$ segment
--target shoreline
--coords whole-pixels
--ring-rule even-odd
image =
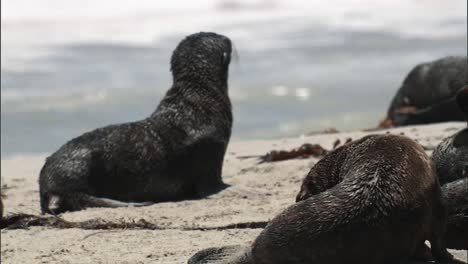
[[[87,230],[75,228],[65,229],[58,229],[43,227],[32,227],[28,229],[8,230],[1,230],[1,251],[2,263],[186,263],[187,259],[200,250],[208,247],[250,243],[262,229],[255,228],[247,229],[209,230],[181,230],[190,227],[217,227],[238,223],[264,221],[268,220],[293,203],[303,178],[318,159],[314,158],[286,160],[286,161],[258,163],[258,158],[238,158],[244,156],[264,155],[272,150],[289,150],[305,143],[318,144],[326,149],[330,149],[338,138],[343,144],[348,138],[357,139],[365,135],[386,133],[399,134],[403,133],[426,147],[433,148],[446,137],[465,127],[465,122],[450,122],[438,124],[406,127],[367,132],[360,131],[326,134],[318,134],[271,140],[234,141],[230,143],[225,158],[223,173],[223,181],[231,186],[204,199],[159,203],[147,207],[131,208],[92,208],[81,211],[61,214],[62,219],[72,222],[100,219],[112,222],[127,223],[136,222],[141,219],[164,228],[165,230],[133,229]],[[17,213],[39,214],[38,175],[47,154],[25,154],[2,158],[1,170],[4,210],[4,214]],[[466,251],[457,251],[449,250],[461,260],[466,261]]]

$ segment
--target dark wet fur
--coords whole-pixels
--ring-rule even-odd
[[[204,250],[194,256],[198,261],[189,260],[189,263],[253,263],[257,264],[292,263],[304,263],[351,264],[358,263],[377,264],[396,263],[411,259],[418,250],[423,249],[425,240],[430,240],[432,245],[432,253],[437,260],[449,262],[452,258],[443,245],[442,237],[445,231],[446,211],[442,201],[440,186],[435,175],[431,160],[417,143],[405,137],[392,135],[375,135],[366,137],[343,146],[331,152],[314,166],[305,179],[297,198],[297,202],[275,217],[255,240],[250,250],[241,247],[241,252],[232,253],[232,247],[225,251],[221,248]],[[216,259],[216,262],[205,262],[200,256],[211,259]]]
[[[253,264],[252,260],[251,251],[250,247],[246,246],[236,245],[227,246],[218,248],[209,248],[202,250],[198,252],[188,260],[188,264]]]
[[[458,106],[464,114],[465,115],[465,119],[468,123],[468,85],[465,85],[458,93],[456,99]]]
[[[461,179],[448,183],[442,187],[443,196],[448,208],[448,216],[447,229],[445,237],[445,243],[448,248],[468,250],[468,177],[466,177]]]
[[[433,154],[433,158],[437,171],[437,175],[442,185],[443,196],[448,208],[448,215],[447,232],[445,240],[448,247],[458,249],[468,249],[468,127],[451,136],[438,145]],[[468,86],[466,86],[457,94],[457,102],[460,108],[466,114],[468,119]]]
[[[463,177],[468,177],[468,127],[445,139],[436,148],[433,154],[433,159],[436,167],[439,180],[442,185],[451,181],[459,179]],[[465,115],[465,119],[468,123],[468,85],[463,87],[458,93],[456,99],[458,106]]]
[[[454,135],[446,139],[441,143],[435,149],[432,157],[436,166],[437,173],[440,183],[443,185],[449,182],[459,179],[463,177],[462,175],[466,175],[468,171],[468,128],[465,128]]]
[[[55,214],[67,211],[74,211],[89,207],[115,207],[129,205],[139,206],[152,202],[169,201],[202,197],[220,190],[224,185],[221,178],[221,172],[224,155],[231,135],[232,113],[227,84],[232,42],[228,38],[212,33],[197,33],[189,36],[182,41],[175,50],[171,59],[171,69],[173,76],[173,84],[152,115],[141,121],[108,126],[91,131],[69,141],[47,159],[40,173],[39,181],[41,206],[42,212]],[[50,209],[53,202],[54,208]]]
[[[392,121],[394,126],[401,126],[417,124],[424,124],[451,121],[461,121],[465,119],[463,112],[458,108],[455,97],[458,90],[467,84],[467,56],[462,57],[447,57],[434,61],[420,64],[413,68],[404,80],[402,85],[393,99],[388,111],[388,118]],[[416,107],[418,110],[413,113],[397,114],[396,111],[400,108],[410,106]]]

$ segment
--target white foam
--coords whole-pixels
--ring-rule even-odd
[[[300,100],[304,101],[308,100],[312,93],[311,89],[310,89],[306,87],[300,87],[295,89],[295,96]]]
[[[282,85],[278,85],[271,88],[271,94],[275,96],[281,97],[286,96],[289,94],[289,88],[286,86]]]

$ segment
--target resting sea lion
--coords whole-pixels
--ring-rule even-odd
[[[447,251],[442,240],[445,230],[446,210],[442,201],[441,191],[430,159],[419,144],[403,136],[389,135],[372,135],[345,145],[331,152],[315,165],[305,179],[297,198],[298,202],[285,210],[274,218],[254,241],[251,247],[233,246],[206,249],[197,253],[189,260],[189,264],[212,263],[260,264],[289,263],[305,263],[350,264],[358,263],[375,264],[392,264],[407,260],[414,256],[415,252],[424,246],[426,239],[431,242],[433,256],[440,261],[451,261],[452,257]]]
[[[445,244],[448,248],[459,249],[468,249],[468,175],[468,171],[467,171],[464,178],[448,183],[442,187],[443,196],[448,208],[448,215],[447,230],[445,236]]]
[[[439,180],[442,185],[448,182],[465,177],[463,176],[468,170],[468,128],[465,128],[452,136],[445,139],[442,143],[438,145],[434,151],[433,156],[434,163],[435,163]],[[457,95],[457,101],[468,121],[468,86],[465,86]]]
[[[47,159],[40,173],[39,181],[40,189],[40,203],[42,212],[56,214],[66,211],[74,211],[89,207],[115,207],[133,205],[146,205],[145,201],[155,202],[202,197],[219,190],[224,186],[221,177],[223,159],[231,135],[232,119],[231,104],[228,95],[228,70],[231,54],[231,42],[227,37],[213,33],[201,33],[188,36],[179,43],[171,58],[171,69],[173,76],[173,84],[152,115],[141,121],[108,126],[91,131],[69,141]]]
[[[447,57],[427,63],[420,64],[413,68],[404,80],[402,85],[393,99],[387,113],[387,122],[394,126],[402,126],[418,124],[424,124],[451,121],[460,121],[464,120],[464,115],[457,106],[455,98],[456,93],[463,85],[467,84],[467,73],[468,69],[466,56],[458,57]]]
[[[442,188],[443,196],[448,208],[448,215],[447,232],[445,239],[447,247],[458,249],[468,249],[468,127],[451,136],[438,145],[433,154],[433,160],[435,164],[439,181],[443,184]],[[466,86],[457,93],[457,103],[466,116],[466,120],[468,120],[468,86]]]

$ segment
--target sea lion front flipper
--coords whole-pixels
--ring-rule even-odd
[[[434,259],[432,255],[431,250],[423,241],[422,243],[417,249],[414,255],[411,259],[412,262],[410,263],[416,262],[420,262],[425,263],[431,261],[435,260]]]
[[[424,243],[422,243],[420,247],[417,250],[414,256],[408,261],[403,262],[400,264],[423,264],[427,263],[440,264],[466,264],[465,262],[454,259],[443,261],[442,262],[436,261],[434,263],[434,259],[432,256],[431,249]]]
[[[187,168],[191,169],[185,173],[191,174],[194,180],[193,185],[194,183],[195,194],[197,198],[202,198],[218,192],[227,187],[227,185],[222,182],[222,167],[224,156],[226,150],[227,142],[223,140],[213,137],[206,137],[202,138],[199,138],[189,143],[186,151],[187,157],[178,160],[186,160],[188,164]]]
[[[395,126],[399,126],[412,125],[433,123],[442,122],[446,121],[447,116],[454,115],[452,114],[456,113],[456,117],[452,117],[463,121],[464,115],[459,108],[456,101],[456,97],[452,97],[448,99],[441,102],[425,108],[416,110],[415,112],[403,113],[399,113],[397,111],[394,115],[393,122]]]
[[[431,234],[429,240],[431,247],[431,251],[432,255],[436,261],[436,263],[464,263],[458,261],[448,252],[444,238],[446,231],[447,224],[448,220],[448,208],[446,203],[444,200],[441,187],[437,183],[436,190],[437,198],[433,202],[433,216],[431,230],[430,229]]]
[[[232,245],[234,246],[228,246],[216,248],[210,248],[204,249],[198,252],[194,255],[188,260],[188,264],[253,264],[250,253],[251,249],[250,246]]]

